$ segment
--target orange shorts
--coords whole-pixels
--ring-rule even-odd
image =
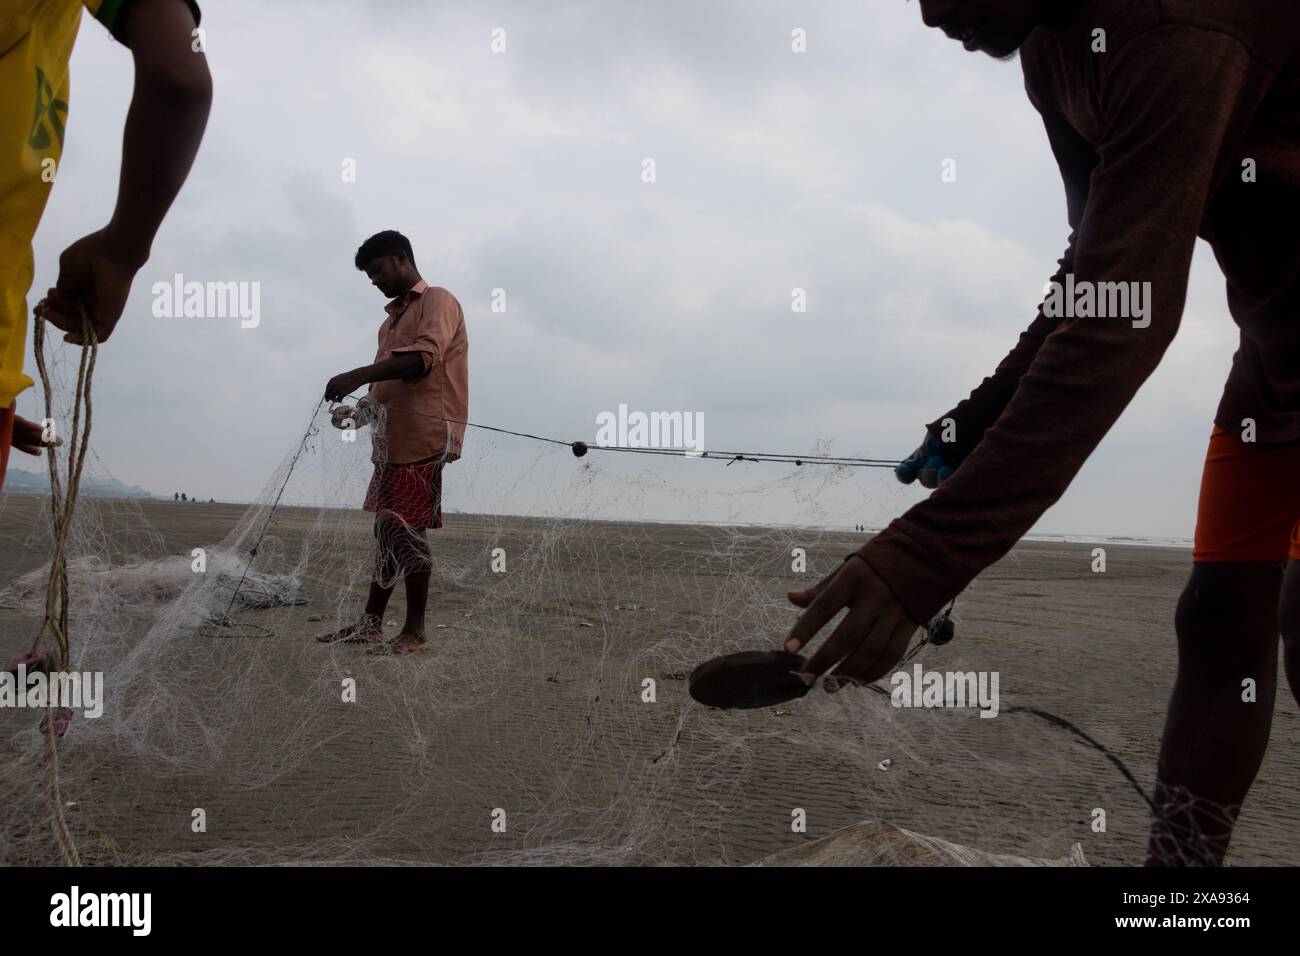
[[[1284,562],[1289,558],[1300,561],[1300,444],[1270,446],[1244,442],[1235,434],[1215,426],[1211,436],[1200,491],[1193,557],[1193,562]]]
[[[0,491],[2,491],[8,462],[13,433],[15,410],[16,404],[0,410]]]

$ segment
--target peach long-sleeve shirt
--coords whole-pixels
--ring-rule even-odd
[[[379,328],[376,364],[404,352],[418,352],[423,360],[423,370],[417,377],[371,383],[368,396],[385,407],[386,441],[375,442],[374,460],[394,464],[412,463],[440,456],[454,461],[462,452],[465,425],[468,415],[468,341],[462,307],[454,295],[442,287],[430,287],[422,280],[403,296],[386,304],[387,317]]]

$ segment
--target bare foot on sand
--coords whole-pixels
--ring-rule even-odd
[[[427,649],[428,643],[423,631],[415,633],[403,631],[394,641],[371,648],[367,653],[381,655],[398,656],[421,652]]]
[[[358,623],[343,628],[334,632],[321,635],[316,638],[317,642],[326,643],[369,644],[383,641],[383,622],[381,617],[374,615],[363,615]]]

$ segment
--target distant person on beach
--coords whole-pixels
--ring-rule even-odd
[[[382,420],[384,430],[372,441],[374,470],[362,509],[375,513],[376,558],[367,604],[358,622],[316,639],[320,641],[375,645],[375,652],[405,654],[427,648],[425,617],[431,573],[431,553],[425,529],[442,527],[442,473],[445,464],[460,457],[468,408],[468,342],[462,307],[446,288],[429,286],[418,272],[410,241],[400,233],[386,230],[366,239],[355,255],[355,265],[389,301],[385,306],[386,317],[378,330],[378,349],[373,363],[332,377],[325,388],[325,399],[338,403],[366,384],[369,396],[356,407],[336,407],[332,416],[335,427],[354,427]],[[384,644],[384,614],[399,574],[405,578],[406,618],[398,637]]]
[[[1279,633],[1291,692],[1300,699],[1300,213],[1300,2],[1281,0],[919,0],[923,21],[974,50],[1004,59],[1019,51],[1029,99],[1041,115],[1064,181],[1071,236],[1043,308],[1013,350],[968,398],[930,425],[923,446],[899,469],[899,478],[937,488],[816,586],[789,596],[804,611],[788,638],[787,650],[802,648],[843,608],[850,612],[811,658],[808,670],[872,681],[890,673],[915,631],[1018,541],[1060,496],[1163,357],[1180,324],[1196,237],[1208,240],[1228,281],[1228,302],[1241,338],[1215,419],[1202,479],[1192,572],[1175,614],[1179,662],[1162,741],[1148,864],[1221,863],[1237,817],[1266,751],[1274,704]],[[1142,311],[1122,308],[1121,290],[1146,301]],[[1076,293],[1062,307],[1061,289]],[[1135,486],[1135,497],[1157,492]]]
[[[134,93],[126,121],[117,205],[107,225],[70,245],[61,253],[58,279],[36,312],[65,333],[65,341],[81,344],[84,315],[101,343],[108,339],[121,316],[135,275],[148,259],[156,232],[189,172],[203,136],[211,100],[211,81],[204,53],[193,49],[200,10],[192,0],[0,0],[0,134],[4,147],[0,167],[0,486],[2,490],[10,446],[38,456],[45,444],[41,425],[15,416],[15,397],[34,383],[23,371],[27,325],[26,296],[34,276],[33,239],[58,172],[69,115],[69,61],[85,7],[132,53],[135,70]]]

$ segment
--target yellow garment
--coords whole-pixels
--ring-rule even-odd
[[[28,311],[25,299],[34,275],[32,241],[58,171],[68,114],[69,78],[68,64],[80,23],[83,6],[111,30],[115,30],[124,0],[0,0],[0,408],[9,407],[16,395],[33,383],[23,372]]]

